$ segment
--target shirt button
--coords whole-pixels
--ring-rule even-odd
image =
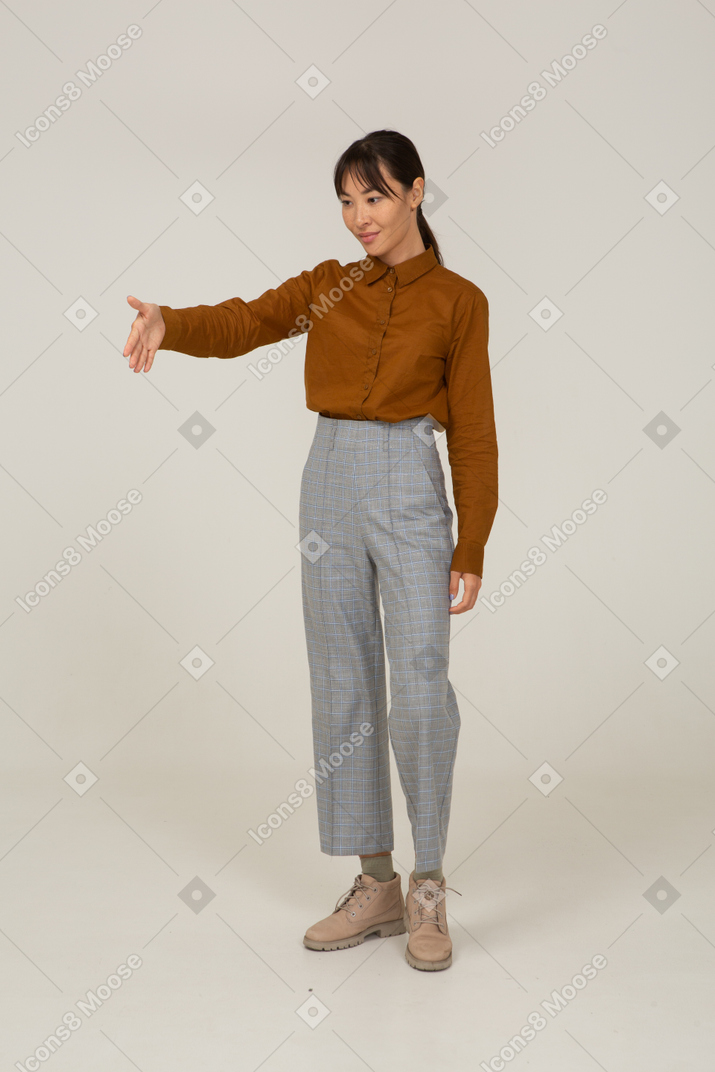
[[[376,354],[376,349],[372,349],[371,352],[372,354]]]
[[[390,273],[393,273],[394,271],[394,267],[390,267],[389,270]]]
[[[385,322],[384,320],[380,319],[379,322],[380,324],[384,324]]]
[[[362,386],[364,390],[368,390],[369,386],[370,385],[366,384]]]
[[[387,291],[392,291],[393,288],[388,286]]]

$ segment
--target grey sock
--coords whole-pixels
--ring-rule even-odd
[[[372,856],[366,857],[360,856],[362,873],[369,875],[380,882],[385,882],[389,881],[395,877],[391,853],[384,855]]]
[[[443,879],[443,872],[441,867],[433,870],[422,872],[415,872],[415,880],[418,882],[427,879],[432,879],[440,885]]]

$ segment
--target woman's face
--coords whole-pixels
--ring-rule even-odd
[[[347,227],[361,242],[365,251],[382,258],[407,238],[412,230],[418,231],[416,209],[422,199],[424,180],[420,178],[416,179],[412,189],[403,194],[401,185],[385,172],[384,166],[380,168],[383,179],[397,193],[391,198],[375,190],[367,190],[357,186],[351,173],[346,173],[343,183],[344,193],[341,198],[343,218]]]

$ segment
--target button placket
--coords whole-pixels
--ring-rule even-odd
[[[365,380],[370,381],[374,380],[379,359],[378,352],[384,338],[391,305],[393,297],[386,298],[387,309],[384,316],[379,315],[383,311],[379,308],[376,317],[377,323],[382,325],[382,330],[376,332],[374,336],[368,339],[368,343],[365,366]],[[396,284],[396,274],[393,266],[385,275],[385,282],[392,279]],[[372,382],[363,382],[363,391],[369,393],[372,388]],[[385,292],[394,295],[396,288],[390,285],[385,288]],[[367,398],[367,393],[362,400],[363,404]],[[374,340],[376,346],[371,345]]]

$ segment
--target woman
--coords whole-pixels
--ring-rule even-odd
[[[150,371],[157,349],[172,349],[199,357],[231,358],[307,332],[305,374],[307,407],[318,413],[316,431],[302,477],[300,504],[303,607],[310,674],[316,790],[321,850],[330,855],[360,855],[361,871],[330,915],[308,928],[303,942],[309,949],[332,950],[352,947],[374,932],[381,937],[409,932],[405,958],[419,971],[449,968],[453,951],[446,920],[446,885],[442,870],[460,718],[448,671],[450,616],[473,609],[481,583],[484,549],[497,509],[497,446],[488,355],[488,302],[478,286],[445,268],[434,236],[423,214],[424,170],[413,142],[397,132],[382,129],[355,141],[339,158],[333,176],[346,227],[363,244],[364,258],[344,267],[332,258],[248,302],[236,297],[216,305],[178,309],[127,299],[137,314],[124,351],[134,372]],[[392,744],[413,834],[415,862],[405,899],[392,862],[393,836],[388,741]],[[459,525],[456,547],[441,463],[431,426],[445,427]],[[380,595],[384,611],[384,643],[390,663],[391,705],[388,718]],[[462,601],[450,607],[462,580]]]

